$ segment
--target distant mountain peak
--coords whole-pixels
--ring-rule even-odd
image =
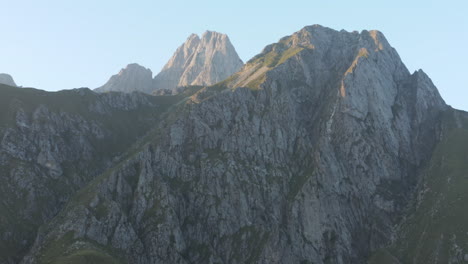
[[[0,73],[0,84],[3,84],[15,87],[17,86],[13,79],[11,75],[4,73]]]
[[[121,92],[129,92],[138,91],[150,93],[152,89],[152,74],[151,70],[144,67],[136,63],[131,63],[133,64],[128,64],[125,68],[121,69],[118,74],[112,76],[107,83],[100,87],[94,90],[100,92],[118,91]]]
[[[174,89],[178,87],[190,85],[210,85],[216,83],[225,79],[237,71],[242,67],[243,63],[236,52],[227,35],[213,31],[207,31],[203,33],[201,38],[194,34],[190,35],[188,39],[177,50],[158,75],[154,78],[155,87],[159,89]]]
[[[178,47],[176,51],[163,68],[161,72],[152,79],[152,71],[134,63],[128,65],[117,74],[112,76],[107,83],[94,90],[97,92],[105,92],[112,91],[129,92],[138,91],[151,94],[158,89],[163,89],[174,90],[178,87],[193,85],[212,85],[225,79],[235,73],[244,65],[230,41],[227,35],[213,31],[206,31],[200,36],[196,34],[191,34],[182,45]]]
[[[202,39],[209,39],[213,37],[222,38],[227,38],[227,35],[225,34],[214,31],[206,30],[208,31],[205,31],[202,35]]]
[[[199,36],[197,34],[193,33],[187,38],[187,40],[194,39],[199,39]]]

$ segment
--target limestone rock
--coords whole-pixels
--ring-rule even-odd
[[[19,89],[3,85],[0,94],[0,199],[3,201],[0,208],[0,235],[0,263],[18,263],[25,249],[29,248],[34,241],[38,228],[56,215],[77,190],[86,185],[110,166],[122,159],[121,155],[156,123],[158,115],[163,113],[167,107],[160,104],[156,97],[137,93],[130,94],[118,93],[97,94],[88,89],[79,89],[56,92],[48,92],[32,89]]]
[[[242,67],[243,63],[236,52],[227,35],[210,31],[206,31],[200,39],[198,35],[192,34],[183,45],[179,47],[172,57],[167,63],[159,74],[154,77],[154,86],[158,89],[168,89],[173,90],[178,87],[193,85],[211,85],[224,80]]]

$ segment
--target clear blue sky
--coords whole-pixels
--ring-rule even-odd
[[[319,24],[340,30],[378,29],[384,33],[392,46],[396,48],[408,68],[412,71],[422,68],[434,81],[447,103],[457,108],[468,110],[468,85],[466,80],[468,57],[468,0],[425,1],[415,0],[374,1],[368,0],[350,0],[258,1],[253,0],[221,1],[197,0],[193,1],[167,0],[163,1],[75,0],[28,0],[0,0],[0,22],[1,28],[0,55],[0,72],[10,73],[18,84],[52,91],[80,87],[95,88],[105,83],[107,79],[129,63],[136,62],[151,69],[155,75],[170,57],[177,47],[192,33],[202,34],[207,29],[228,34],[240,57],[245,61],[261,51],[263,47],[308,25]]]

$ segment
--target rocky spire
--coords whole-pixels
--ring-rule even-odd
[[[216,83],[225,79],[237,71],[242,67],[243,63],[236,52],[227,35],[216,32],[206,31],[200,39],[197,35],[193,34],[189,37],[185,43],[178,48],[172,57],[167,63],[162,70],[154,79],[154,84],[157,89],[172,89],[183,86],[192,85],[210,85]]]

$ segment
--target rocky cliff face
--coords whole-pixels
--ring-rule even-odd
[[[443,134],[443,114],[450,111],[427,76],[421,71],[410,74],[396,52],[379,31],[341,32],[319,26],[310,26],[269,46],[229,79],[215,86],[192,88],[195,94],[179,101],[157,125],[156,129],[128,152],[125,158],[85,185],[50,222],[41,228],[32,247],[23,259],[22,263],[70,262],[83,260],[103,262],[154,263],[365,263],[371,252],[387,245],[397,235],[395,228],[401,219],[416,187],[420,173],[430,161],[432,151]],[[197,46],[196,37],[192,37],[193,46]]]
[[[94,90],[97,92],[108,92],[112,91],[130,93],[136,91],[147,93],[151,93],[153,91],[152,76],[152,72],[148,69],[134,63],[128,65],[117,74],[112,76],[107,83],[100,87]]]
[[[8,74],[2,73],[0,73],[0,84],[4,84],[10,86],[16,87],[17,86],[14,81],[12,77]]]
[[[39,227],[57,215],[76,190],[85,186],[106,169],[124,159],[126,151],[151,129],[158,121],[160,116],[174,100],[135,94],[110,93],[99,95],[87,89],[82,89],[52,93],[31,89],[21,89],[0,85],[0,201],[0,263],[18,263],[34,241]]]
[[[404,219],[398,227],[394,241],[387,247],[379,250],[372,254],[369,264],[377,264],[422,263],[468,263],[467,228],[468,216],[464,209],[468,201],[468,196],[466,192],[468,168],[467,164],[468,152],[468,112],[454,110],[444,113],[441,125],[442,130],[441,139],[432,153],[431,159],[420,175],[414,198],[406,210]]]
[[[191,85],[211,85],[224,80],[242,67],[243,63],[237,54],[227,35],[215,32],[207,31],[202,35],[201,40],[198,35],[192,34],[183,45],[179,47],[172,57],[167,63],[159,74],[154,77],[154,84],[157,89],[168,89],[173,90],[176,88]]]

